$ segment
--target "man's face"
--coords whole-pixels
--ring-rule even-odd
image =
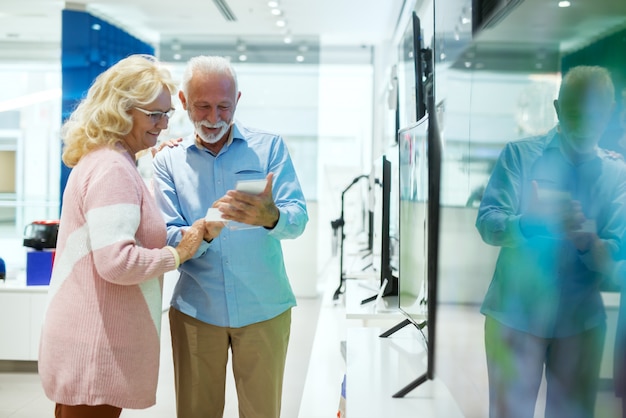
[[[559,121],[561,133],[569,146],[573,151],[579,154],[587,154],[594,151],[610,119],[613,107],[612,102],[603,97],[599,97],[592,93],[573,95],[559,99],[555,104]]]
[[[190,81],[188,87],[188,98],[181,92],[179,96],[184,107],[188,114],[190,119],[194,124],[196,133],[203,142],[213,144],[226,139],[234,114],[239,95],[231,78],[223,75],[209,74],[211,75],[195,75]]]

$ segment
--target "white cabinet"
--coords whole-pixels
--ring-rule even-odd
[[[39,340],[45,307],[47,300],[47,286],[8,286],[0,281],[0,360],[17,360],[36,361],[38,357]]]

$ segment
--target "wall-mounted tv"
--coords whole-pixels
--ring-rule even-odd
[[[472,0],[472,31],[475,36],[482,30],[494,27],[518,6],[524,0]]]

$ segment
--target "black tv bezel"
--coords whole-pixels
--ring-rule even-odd
[[[385,154],[382,157],[382,213],[381,220],[382,224],[381,239],[380,276],[380,286],[382,287],[387,279],[387,284],[381,296],[396,296],[399,294],[398,277],[393,274],[393,270],[391,262],[391,218],[391,208],[392,168],[393,170],[391,159],[390,161]]]
[[[423,57],[424,45],[421,28],[421,22],[419,17],[415,11],[413,11],[412,16],[413,42],[413,57],[414,61],[415,83],[416,105],[416,122],[422,120],[426,114],[426,101],[424,83],[424,64]]]

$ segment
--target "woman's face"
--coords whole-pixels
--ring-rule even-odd
[[[127,145],[133,153],[136,153],[156,145],[158,137],[162,129],[167,129],[168,125],[168,116],[158,113],[149,115],[144,111],[151,112],[168,112],[171,108],[171,96],[168,90],[164,88],[156,100],[142,107],[143,112],[134,107],[129,111],[133,119],[133,126],[130,132],[124,139]]]

